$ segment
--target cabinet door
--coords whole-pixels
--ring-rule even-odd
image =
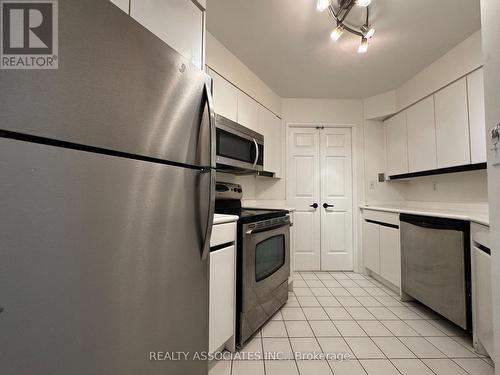
[[[487,162],[485,120],[484,86],[483,77],[483,69],[479,69],[471,74],[467,78],[468,97],[469,113],[470,138],[471,156],[471,163],[474,164]]]
[[[264,107],[259,105],[259,132],[264,135],[264,140],[265,144],[264,151],[264,171],[274,172],[276,178],[281,178],[283,161],[283,141],[282,122],[276,115]]]
[[[380,234],[379,225],[363,221],[363,245],[364,261],[365,267],[378,274],[380,274]]]
[[[190,0],[130,0],[130,15],[149,30],[181,54],[190,60],[201,69],[203,68],[203,54],[204,12]]]
[[[386,163],[387,175],[390,176],[408,173],[408,142],[407,135],[406,112],[402,112],[385,121],[384,123],[386,140]]]
[[[473,262],[474,268],[474,278],[475,306],[474,305],[477,326],[475,327],[477,335],[481,343],[491,356],[494,352],[493,321],[492,310],[493,312],[492,301],[491,272],[491,256],[482,251],[473,245],[472,252],[474,258]]]
[[[209,314],[209,351],[214,352],[224,344],[234,333],[235,309],[236,302],[235,299],[235,246],[231,246],[226,248],[216,251],[210,253],[210,291]]]
[[[213,86],[214,106],[215,112],[237,123],[238,99],[238,89],[225,79],[213,71],[211,70],[208,72],[213,80]]]
[[[238,112],[238,118],[237,122],[242,125],[246,127],[259,133],[261,133],[259,126],[259,104],[254,100],[243,92],[238,89],[238,106],[237,104]]]
[[[401,283],[401,262],[400,239],[399,229],[382,226],[380,226],[380,275],[387,280],[400,288]]]
[[[113,3],[126,13],[129,14],[129,0],[111,0],[112,4]]]
[[[471,160],[470,156],[469,131],[469,127],[466,79],[463,78],[435,94],[436,137],[437,141],[437,156],[438,168],[444,168],[470,164]]]
[[[437,169],[436,143],[436,135],[434,111],[434,98],[431,96],[414,105],[407,110],[408,151],[409,173]]]

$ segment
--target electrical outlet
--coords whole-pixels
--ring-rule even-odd
[[[370,187],[369,185],[370,190],[375,190],[375,183],[374,181],[370,181]]]
[[[433,182],[432,185],[432,190],[435,192],[439,191],[438,190],[438,184],[435,182]]]

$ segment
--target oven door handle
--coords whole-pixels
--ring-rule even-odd
[[[292,227],[293,225],[293,223],[288,222],[286,223],[277,225],[263,228],[255,229],[253,229],[246,231],[247,236],[248,235],[260,233],[276,229],[287,226]]]
[[[253,141],[255,146],[256,152],[255,162],[254,160],[253,167],[255,168],[257,164],[259,157],[259,149],[257,141],[254,138]]]

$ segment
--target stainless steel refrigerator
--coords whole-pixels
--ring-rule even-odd
[[[208,266],[207,255],[213,215],[214,170],[213,121],[208,77],[156,37],[106,0],[59,0],[59,70],[2,70],[0,77],[0,373],[8,375],[169,374],[204,375],[208,373],[206,361],[193,359],[194,352],[208,351]],[[169,352],[170,360],[152,361],[150,352]]]

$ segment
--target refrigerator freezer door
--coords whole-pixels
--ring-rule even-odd
[[[150,32],[107,0],[59,0],[59,70],[4,70],[0,75],[0,130],[9,131],[160,159],[191,165],[206,165],[208,156],[199,154],[199,144],[206,141],[200,133],[206,106],[205,84],[208,76]]]
[[[0,138],[0,308],[0,364],[2,374],[30,375],[37,374],[65,375],[112,374],[129,375],[146,374],[207,375],[207,362],[199,360],[184,360],[177,352],[189,352],[188,359],[196,352],[208,350],[208,263],[200,258],[206,222],[199,223],[199,217],[206,218],[208,199],[209,173],[158,164]],[[169,352],[180,360],[150,361],[150,352]]]

